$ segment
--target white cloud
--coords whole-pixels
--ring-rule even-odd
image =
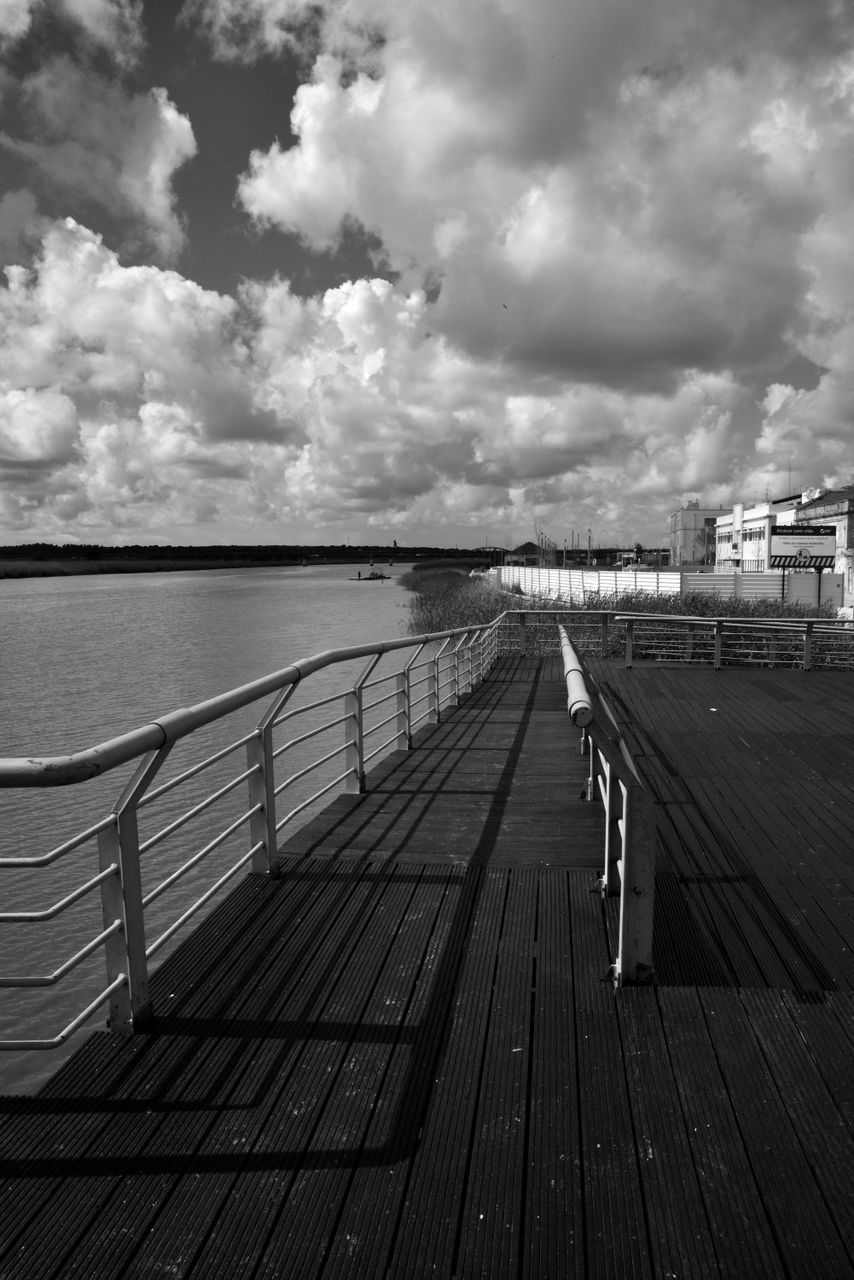
[[[196,146],[190,121],[178,111],[162,88],[133,95],[118,83],[111,82],[61,56],[26,77],[21,86],[22,101],[28,113],[29,130],[27,138],[0,134],[0,144],[37,167],[43,182],[84,202],[97,203],[116,215],[133,219],[134,225],[164,260],[172,259],[182,245],[184,236],[171,185],[175,171],[195,154]]]
[[[72,455],[76,441],[78,425],[74,403],[67,396],[51,389],[37,390],[30,388],[26,390],[10,389],[0,396],[0,464],[18,464],[41,465],[68,461]]]
[[[30,25],[35,0],[0,0],[0,40],[15,40],[26,34]]]
[[[91,39],[110,50],[119,64],[129,66],[136,62],[141,54],[144,45],[142,0],[60,0],[68,16],[77,21]]]
[[[394,280],[356,279],[303,299],[282,279],[250,281],[230,300],[156,267],[126,268],[80,225],[53,226],[33,274],[15,270],[2,304],[7,325],[0,388],[49,395],[40,449],[25,464],[51,473],[54,489],[32,487],[58,520],[150,522],[186,509],[207,520],[237,505],[248,520],[290,522],[302,529],[366,526],[530,534],[535,523],[594,528],[599,538],[662,541],[667,514],[688,494],[716,501],[793,479],[847,478],[854,404],[854,169],[854,9],[822,0],[746,6],[739,0],[576,1],[382,0],[193,0],[183,11],[221,57],[249,59],[272,53],[307,60],[290,121],[297,144],[253,150],[237,186],[242,206],[259,225],[294,232],[317,251],[335,246],[349,221],[377,236]],[[171,179],[194,148],[191,127],[161,91],[133,95],[98,81],[87,96],[77,72],[60,60],[30,79],[42,132],[15,145],[70,188],[97,187],[105,204],[142,224],[163,261],[181,243]],[[21,195],[0,210],[12,244],[28,206]],[[77,422],[73,444],[49,424]],[[77,418],[55,417],[64,396]]]
[[[238,308],[234,300],[205,290],[174,272],[151,267],[123,267],[98,237],[69,219],[50,227],[34,269],[9,268],[7,288],[0,293],[0,439],[0,477],[7,492],[18,494],[16,512],[31,508],[42,522],[77,520],[83,525],[154,528],[166,516],[217,508],[222,515],[243,501],[250,511],[255,500],[250,479],[256,468],[266,488],[270,449],[291,452],[295,423],[281,422],[256,399],[250,363],[238,331]],[[30,506],[20,507],[25,492]]]
[[[130,66],[138,60],[144,45],[142,14],[142,0],[51,0],[58,11],[74,22],[90,41],[108,50],[119,65]],[[45,0],[0,0],[0,42],[18,40],[28,33],[33,18]]]

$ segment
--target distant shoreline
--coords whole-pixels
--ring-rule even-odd
[[[335,549],[289,548],[281,556],[247,548],[245,555],[234,554],[231,548],[225,554],[193,554],[195,548],[169,548],[159,555],[154,548],[129,548],[119,552],[114,548],[50,548],[39,546],[36,554],[25,554],[31,549],[0,548],[0,579],[233,569],[315,567],[338,564],[358,566],[376,563],[378,571],[389,565],[410,565],[423,559],[452,561],[472,554],[454,549],[365,547]]]
[[[0,561],[0,579],[16,579],[29,577],[82,576],[155,572],[163,572],[270,567],[296,567],[303,562],[294,560],[279,561],[193,560],[170,559],[166,560],[123,559],[79,560],[21,560]],[[335,563],[331,561],[315,561],[314,563]]]

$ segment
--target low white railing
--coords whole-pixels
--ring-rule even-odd
[[[630,667],[638,660],[671,661],[710,665],[715,669],[728,665],[835,669],[854,669],[854,632],[849,621],[828,619],[790,619],[702,617],[639,613],[616,613],[613,617],[616,631],[625,628],[625,666]]]
[[[130,763],[136,767],[108,814],[41,856],[0,856],[0,871],[43,873],[87,852],[90,865],[45,908],[0,912],[2,927],[43,926],[97,895],[100,899],[99,926],[47,973],[2,973],[0,987],[20,990],[55,986],[102,950],[106,965],[106,981],[55,1036],[34,1038],[6,1037],[0,1043],[4,1049],[54,1049],[100,1009],[109,1003],[109,1025],[125,1031],[143,1023],[150,1011],[149,961],[241,871],[273,873],[281,836],[291,821],[332,791],[364,791],[367,766],[391,750],[409,748],[416,729],[433,721],[479,683],[498,656],[501,619],[491,624],[324,652],[190,708],[181,709],[122,736],[70,755],[0,760],[0,788],[51,787],[85,784]],[[216,725],[262,699],[271,699],[253,728],[158,785],[153,785],[176,744],[185,739],[204,745],[204,726]],[[318,673],[364,658],[368,663],[353,683],[298,707],[290,704],[297,689]],[[218,865],[205,888],[169,911],[161,901],[179,882],[193,878],[216,850],[228,853],[226,866]],[[224,823],[220,816],[200,847],[188,847],[185,829],[219,810],[227,800],[238,809]],[[154,884],[147,883],[152,851],[171,840],[178,850],[153,868]],[[151,834],[141,838],[140,817],[158,805],[166,811]],[[380,675],[380,661],[394,652],[406,659],[397,670]],[[174,800],[177,792],[192,793],[191,802]],[[199,778],[212,790],[198,796]],[[314,777],[310,794],[304,794],[308,776]],[[309,742],[319,749],[308,759]],[[299,757],[288,771],[284,762]]]
[[[524,654],[554,653],[558,647],[555,634],[555,622],[571,629],[574,645],[580,652],[623,658],[629,668],[637,661],[681,662],[710,665],[716,669],[729,665],[755,665],[806,669],[854,669],[854,627],[849,620],[820,618],[788,619],[680,615],[612,610],[574,610],[562,607],[556,602],[544,601],[541,607],[529,602],[525,608],[509,611],[502,616],[502,643]]]
[[[587,790],[587,800],[601,799],[604,810],[604,867],[596,887],[606,896],[619,895],[619,920],[611,976],[616,985],[649,983],[653,977],[653,910],[657,838],[653,800],[640,780],[616,720],[602,695],[589,678],[562,624],[558,628],[568,695],[568,709],[574,724],[582,728],[581,750],[589,752],[590,768]]]

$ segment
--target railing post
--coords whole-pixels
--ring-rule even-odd
[[[248,779],[249,802],[254,811],[250,817],[250,847],[255,848],[251,862],[251,871],[261,874],[270,874],[277,851],[275,768],[273,753],[273,728],[276,717],[295,691],[296,685],[290,685],[278,695],[259,721],[255,735],[247,744],[247,766],[253,770]]]
[[[424,642],[417,647],[404,668],[405,682],[406,712],[407,732],[407,749],[411,750],[413,745],[413,737],[412,728],[413,716],[412,693],[412,671],[425,646]],[[428,694],[427,699],[429,716],[429,671],[428,674]]]
[[[601,624],[600,651],[603,658],[607,656],[607,652],[609,628],[609,616],[607,612],[603,612],[601,616]]]
[[[518,614],[519,624],[519,652],[521,656],[526,656],[527,650],[526,615],[525,611]]]
[[[808,621],[805,624],[803,644],[803,668],[805,672],[811,670],[811,657],[812,641],[813,623]]]
[[[354,702],[348,702],[345,698],[345,731],[349,726],[350,736],[347,740],[348,750],[344,753],[348,768],[353,767],[357,784],[354,788],[348,775],[348,789],[363,793],[366,789],[364,754],[365,727],[364,722],[364,687],[369,677],[381,660],[383,655],[381,651],[370,657],[367,665],[353,686]]]
[[[619,829],[620,808],[618,804],[618,797],[621,793],[620,786],[614,786],[613,772],[609,762],[605,760],[605,794],[604,798],[605,816],[605,866],[603,878],[603,890],[609,897],[620,893],[621,877],[620,861],[624,851],[620,848]]]
[[[451,705],[456,707],[459,703],[460,697],[460,662],[459,658],[460,642],[453,646],[451,651],[452,665],[451,700]]]
[[[345,789],[347,793],[359,793],[365,790],[363,755],[362,688],[355,688],[344,695],[344,707],[345,762],[347,775]]]
[[[122,886],[120,843],[118,820],[114,817],[113,824],[98,834],[99,871],[103,872],[115,866],[115,874],[101,884],[101,900],[103,925],[106,930],[117,920],[122,921],[122,930],[107,937],[105,945],[105,955],[108,985],[124,973],[128,981],[115,990],[110,998],[108,1024],[112,1030],[127,1033],[133,1031],[133,1010],[130,985],[130,961],[126,954],[127,925]],[[141,986],[137,979],[136,988]]]
[[[722,662],[723,620],[717,619],[714,625],[714,670],[721,670]]]
[[[439,720],[438,689],[438,656],[434,656],[428,667],[427,678],[427,699],[428,721],[431,717],[437,724]]]
[[[110,1000],[110,1025],[113,1030],[130,1032],[150,1015],[150,1002],[147,964],[137,810],[139,802],[171,750],[170,742],[145,756],[119,798],[111,816],[114,820],[98,836],[99,865],[102,870],[116,864],[119,869],[119,878],[112,877],[102,885],[102,912],[105,928],[117,918],[122,920],[122,933],[108,940],[106,948],[107,976],[110,984],[124,972],[128,985],[118,988]]]
[[[694,628],[693,624],[689,622],[687,625],[686,652],[686,661],[691,662],[693,655],[693,648]]]
[[[633,640],[634,620],[630,618],[626,620],[625,651],[625,668],[631,668],[633,664]]]
[[[595,887],[605,896],[615,896],[619,894],[621,885],[620,848],[620,810],[617,805],[617,796],[622,793],[622,787],[614,785],[614,775],[610,762],[598,752],[595,741],[591,739],[591,761],[587,792],[588,800],[593,799],[595,790],[599,793],[597,797],[603,803],[605,824],[603,872]],[[598,760],[598,767],[594,762]]]
[[[645,984],[653,980],[652,954],[656,828],[654,807],[651,797],[638,785],[629,788],[629,797],[624,825],[617,978],[619,983]]]
[[[256,735],[247,744],[247,766],[255,771],[249,775],[248,784],[250,806],[256,810],[251,813],[249,822],[250,844],[255,850],[251,862],[252,871],[258,873],[269,873],[275,853],[276,841],[275,818],[275,797],[273,781],[272,730],[268,727],[256,729]]]
[[[409,709],[409,674],[407,670],[401,670],[395,676],[396,708],[396,749],[405,750],[411,748],[411,733]]]
[[[437,724],[441,722],[441,706],[442,698],[440,661],[445,654],[451,639],[447,637],[436,653],[434,661],[434,698],[436,722]]]

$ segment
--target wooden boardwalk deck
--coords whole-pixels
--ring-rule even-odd
[[[369,795],[340,799],[285,846],[278,880],[249,877],[157,973],[152,1030],[127,1040],[97,1032],[36,1097],[0,1101],[0,1277],[476,1277],[850,1276],[854,1271],[854,999],[853,682],[845,674],[594,668],[631,730],[638,762],[657,798],[662,849],[657,887],[655,988],[613,990],[607,982],[609,912],[592,890],[599,861],[599,813],[580,799],[585,768],[552,662],[508,660],[458,710],[375,773]]]

